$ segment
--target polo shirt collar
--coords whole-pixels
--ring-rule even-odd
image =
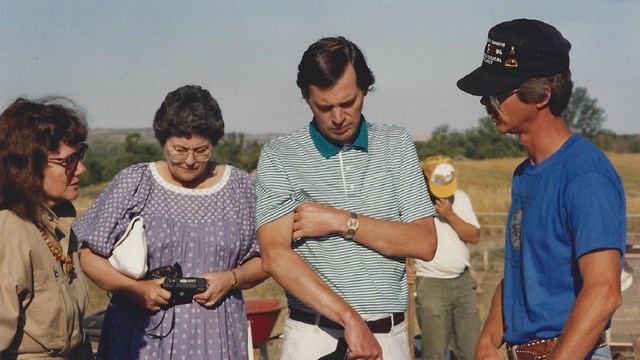
[[[327,159],[337,154],[344,146],[338,146],[332,143],[323,136],[318,129],[315,121],[311,121],[309,128],[311,138],[316,148],[321,154],[325,158]],[[361,116],[361,121],[356,138],[353,144],[349,145],[350,147],[357,148],[367,151],[368,149],[368,132],[364,116]]]

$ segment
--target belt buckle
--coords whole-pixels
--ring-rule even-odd
[[[511,360],[517,360],[518,358],[516,351],[519,346],[520,345],[511,345],[513,346],[509,346],[507,350],[508,358]]]
[[[518,345],[509,345],[507,348],[507,356],[509,360],[531,360],[546,359],[548,354],[546,353],[542,353],[537,349],[530,349],[531,344],[536,345],[540,343],[540,339],[532,342],[524,344]]]
[[[522,345],[512,345],[508,346],[507,351],[507,358],[510,360],[531,360],[542,359],[547,357],[539,357],[534,351],[521,350],[520,347],[527,344]]]

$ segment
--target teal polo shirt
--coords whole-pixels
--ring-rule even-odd
[[[363,116],[355,143],[339,147],[329,142],[320,133],[313,122],[308,126],[287,135],[276,138],[263,146],[258,165],[256,185],[257,195],[256,228],[273,221],[295,210],[298,205],[307,201],[316,202],[378,219],[399,222],[410,222],[437,214],[429,198],[412,139],[406,129],[397,126],[368,123]],[[407,294],[404,258],[386,257],[367,247],[336,234],[326,236],[302,239],[291,244],[293,248],[326,283],[334,291],[362,315],[401,312],[405,311]],[[311,310],[288,293],[289,306],[306,310]],[[416,240],[407,238],[407,242]]]
[[[309,132],[314,145],[323,157],[327,159],[339,153],[343,147],[338,146],[325,139],[318,129],[316,124],[313,120],[309,125]],[[355,141],[350,145],[344,146],[348,148],[350,147],[366,151],[368,150],[368,132],[365,119],[360,122],[360,126]]]

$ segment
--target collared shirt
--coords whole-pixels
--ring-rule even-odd
[[[307,201],[317,202],[378,219],[399,222],[410,222],[436,214],[430,202],[412,139],[405,129],[397,126],[367,123],[364,118],[354,144],[337,147],[322,137],[313,124],[287,135],[274,139],[263,147],[258,166],[257,185],[257,228],[292,212],[300,204]],[[328,285],[334,291],[343,298],[362,315],[406,311],[406,284],[403,258],[386,257],[367,247],[336,234],[314,238],[304,238],[292,244],[294,249]],[[288,295],[290,306],[303,309],[308,309],[296,299]]]
[[[75,274],[70,282],[65,274],[62,266],[52,255],[40,232],[33,223],[22,219],[9,210],[1,210],[0,215],[0,303],[2,307],[0,314],[0,351],[3,355],[18,354],[30,354],[30,356],[47,356],[53,359],[67,359],[71,352],[81,346],[85,340],[81,325],[82,318],[87,305],[88,293],[83,273],[80,269],[77,242],[74,236],[70,236],[70,227],[74,215],[68,218],[59,212],[49,211],[41,216],[51,243],[65,253],[72,253]],[[65,203],[66,209],[75,212],[70,203]]]
[[[360,124],[356,138],[352,145],[338,146],[328,141],[320,132],[314,120],[309,125],[309,132],[312,140],[315,147],[325,159],[328,159],[337,154],[338,154],[343,147],[352,147],[355,149],[360,149],[364,151],[368,151],[368,128],[364,119],[360,123]]]

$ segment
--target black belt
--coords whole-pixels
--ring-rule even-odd
[[[290,319],[309,324],[316,325],[316,319],[319,317],[317,324],[319,327],[343,330],[343,326],[323,316],[293,308],[291,308],[289,314]],[[389,333],[394,325],[401,324],[404,320],[404,315],[403,311],[398,313],[395,313],[390,316],[376,320],[368,321],[366,322],[372,333]]]

